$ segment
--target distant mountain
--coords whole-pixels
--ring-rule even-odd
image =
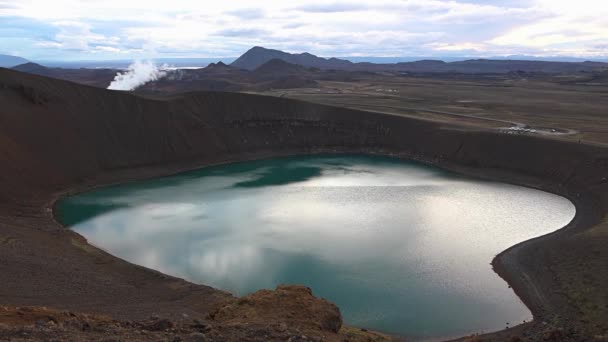
[[[216,63],[211,63],[205,67],[208,69],[227,69],[232,68],[224,63],[225,62],[220,61]]]
[[[404,62],[396,63],[397,67],[401,67],[405,69],[412,70],[440,70],[445,68],[448,63],[440,60],[417,60],[419,61]]]
[[[233,80],[244,79],[249,77],[249,71],[229,66],[221,61],[217,63],[211,63],[204,68],[196,69],[180,69],[167,72],[167,76],[162,81],[182,81],[189,82],[194,81],[198,82],[202,80],[207,80],[211,79],[218,80],[228,80],[229,83]],[[215,85],[215,83],[208,83]]]
[[[26,59],[19,57],[7,55],[1,55],[0,53],[0,67],[10,68],[15,66],[18,65],[23,64],[29,62]]]
[[[510,55],[508,56],[503,56],[489,57],[486,59],[499,60],[517,60],[540,61],[567,62],[584,62],[588,61],[599,62],[608,62],[608,57],[599,57],[587,58],[575,57],[553,56],[540,56],[518,55]],[[472,58],[464,58],[467,60]]]
[[[241,69],[254,70],[274,59],[306,67],[313,67],[324,70],[337,70],[367,72],[396,72],[419,73],[452,73],[475,74],[503,74],[513,72],[540,73],[547,73],[551,74],[581,72],[594,72],[608,69],[608,63],[583,61],[573,62],[509,59],[492,60],[488,59],[473,59],[461,61],[446,62],[439,60],[424,60],[382,64],[367,62],[354,63],[343,59],[318,57],[309,53],[292,54],[277,50],[268,49],[257,46],[248,51],[230,65]]]
[[[449,71],[468,73],[506,73],[518,71],[533,73],[537,72],[544,73],[560,73],[589,72],[604,68],[608,68],[608,64],[599,62],[559,62],[541,61],[519,60],[498,60],[479,59],[448,63],[443,67]]]
[[[256,89],[260,90],[277,89],[304,88],[314,88],[318,87],[318,83],[312,79],[314,71],[319,71],[319,69],[310,69],[300,65],[289,63],[280,59],[272,59],[255,69],[251,74],[251,79],[255,81],[258,85]]]
[[[446,62],[454,62],[459,61],[472,60],[481,58],[493,60],[518,60],[541,61],[566,62],[583,62],[587,61],[604,62],[608,62],[608,57],[581,58],[577,57],[549,56],[510,55],[508,56],[493,56],[489,57],[469,56],[410,56],[388,57],[364,56],[350,56],[344,57],[338,56],[338,58],[350,61],[354,63],[366,62],[378,64],[390,64],[406,62],[411,62],[423,60],[440,60]]]
[[[457,61],[448,63],[438,60],[426,60],[410,62],[404,62],[393,64],[356,63],[348,70],[371,71],[388,71],[410,73],[450,73],[473,74],[504,74],[512,72],[539,73],[555,74],[564,73],[590,72],[608,69],[608,64],[599,62],[561,62],[541,61],[519,60],[506,60],[474,59],[473,60]]]
[[[210,63],[207,67],[200,69],[190,71],[194,74],[202,73],[208,75],[225,76],[232,75],[236,76],[242,74],[244,71],[240,69],[227,65],[221,61],[217,63]]]
[[[257,46],[249,50],[230,65],[242,69],[253,70],[273,59],[278,59],[289,63],[301,65],[307,67],[313,67],[323,69],[341,69],[346,68],[353,63],[352,62],[335,58],[329,58],[329,59],[318,57],[309,53],[292,54],[277,50],[268,49]]]
[[[117,70],[111,69],[88,69],[84,68],[78,69],[50,68],[36,63],[29,62],[12,67],[11,69],[22,72],[44,76],[53,78],[66,80],[83,84],[106,88],[117,74]]]
[[[301,65],[289,63],[281,59],[272,59],[255,69],[254,72],[257,76],[268,77],[279,77],[295,75],[300,75],[300,76],[308,74],[309,70],[305,67]]]
[[[227,65],[222,62],[208,64],[207,68],[197,69],[170,70],[165,77],[159,80],[148,83],[137,90],[141,93],[170,93],[196,91],[227,91],[231,92],[247,90],[263,91],[271,89],[308,88],[318,87],[318,83],[313,78],[314,70],[319,71],[319,69],[308,69],[300,65],[292,64],[279,59],[272,59],[252,71]]]
[[[50,72],[51,74],[51,69],[48,68],[36,63],[31,62],[27,62],[27,63],[20,64],[11,68],[12,69],[18,71],[47,76]]]
[[[439,60],[444,62],[448,62],[468,60],[476,57],[448,56],[412,56],[390,57],[361,56],[350,56],[346,57],[342,56],[338,56],[338,58],[350,61],[354,63],[361,63],[388,64],[393,64],[407,62],[411,62],[423,60]]]

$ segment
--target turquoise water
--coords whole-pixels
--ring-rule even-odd
[[[398,334],[418,339],[432,339],[500,329],[530,319],[531,314],[502,279],[493,272],[490,263],[496,254],[517,243],[561,228],[573,218],[576,208],[566,199],[552,194],[516,186],[467,179],[430,167],[389,158],[358,156],[303,156],[232,164],[207,168],[174,176],[110,187],[63,199],[57,205],[57,215],[61,221],[84,236],[93,244],[129,261],[195,282],[203,283],[242,295],[283,283],[306,284],[316,295],[334,301],[341,309],[347,324]]]

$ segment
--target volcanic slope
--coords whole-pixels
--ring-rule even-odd
[[[180,319],[197,317],[212,325],[236,327],[246,332],[250,323],[273,330],[280,319],[267,313],[273,304],[266,304],[252,320],[234,321],[240,309],[229,294],[201,285],[197,285],[122,261],[90,245],[79,235],[63,228],[52,217],[52,204],[62,195],[96,186],[152,177],[224,162],[299,153],[342,152],[374,153],[418,160],[469,175],[536,187],[568,196],[577,205],[577,216],[567,228],[549,236],[527,242],[510,249],[494,260],[494,266],[532,310],[536,321],[517,330],[523,335],[538,336],[549,328],[564,331],[571,339],[608,333],[605,317],[608,313],[607,259],[608,229],[605,220],[608,203],[608,151],[603,147],[531,136],[498,134],[494,132],[408,118],[320,105],[286,99],[234,93],[189,93],[161,100],[149,99],[122,92],[111,91],[4,69],[0,69],[0,269],[0,274],[11,274],[0,283],[0,304],[49,306],[60,309],[107,314],[123,319],[144,319],[152,315]],[[288,329],[319,327],[316,336],[335,336],[336,324],[312,319],[331,316],[331,306],[319,306],[327,315],[312,314],[306,305],[314,302],[307,296],[301,303],[303,316],[296,316],[287,323]],[[229,311],[224,320],[215,320],[213,313],[223,308]],[[258,312],[256,306],[245,312]]]

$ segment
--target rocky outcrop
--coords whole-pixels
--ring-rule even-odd
[[[216,318],[211,320],[183,317],[179,320],[175,320],[154,316],[139,320],[118,320],[108,316],[57,310],[44,307],[26,307],[0,306],[0,340],[5,341],[201,341],[291,341],[312,342],[317,341],[386,342],[391,340],[390,336],[357,328],[347,327],[340,329],[342,322],[339,311],[336,306],[324,300],[315,298],[307,288],[300,286],[280,286],[275,291],[264,290],[226,304],[212,315]]]
[[[295,310],[307,309],[307,304],[316,309],[313,313],[327,318],[333,324],[341,324],[339,312],[335,306],[314,298],[308,293],[308,298],[301,298],[304,293],[294,287],[286,289],[268,292],[264,295],[268,299],[273,296],[278,298],[254,303],[252,307],[256,312],[246,311],[252,318],[243,318],[238,309],[230,312],[227,306],[223,314],[236,314],[230,322],[214,321],[210,323],[196,319],[177,321],[156,317],[135,321],[116,320],[111,317],[50,309],[45,307],[0,307],[0,340],[7,341],[220,341],[336,341],[343,340],[336,329],[320,329],[311,322],[325,323],[317,316],[308,316],[298,325],[291,321],[287,324],[277,319],[278,315],[273,315],[271,311],[262,312],[285,302],[297,301],[298,305],[291,308]],[[372,333],[361,333],[357,335],[343,334],[350,341],[382,341],[386,340],[383,336]],[[326,310],[333,312],[335,316],[327,317]],[[262,311],[254,306],[257,304],[264,306]],[[294,318],[300,315],[290,315]],[[261,315],[256,319],[257,314]]]
[[[280,285],[274,291],[266,290],[261,290],[221,307],[210,315],[214,321],[233,326],[245,324],[272,325],[281,325],[302,331],[321,331],[333,333],[338,333],[342,325],[342,319],[341,314],[337,306],[325,300],[314,297],[310,288],[304,286],[290,285]]]

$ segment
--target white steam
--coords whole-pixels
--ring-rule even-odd
[[[110,84],[107,89],[118,90],[125,90],[129,91],[143,85],[148,82],[157,80],[166,76],[166,72],[160,69],[151,61],[136,61],[129,66],[127,71],[122,73],[118,73]]]

